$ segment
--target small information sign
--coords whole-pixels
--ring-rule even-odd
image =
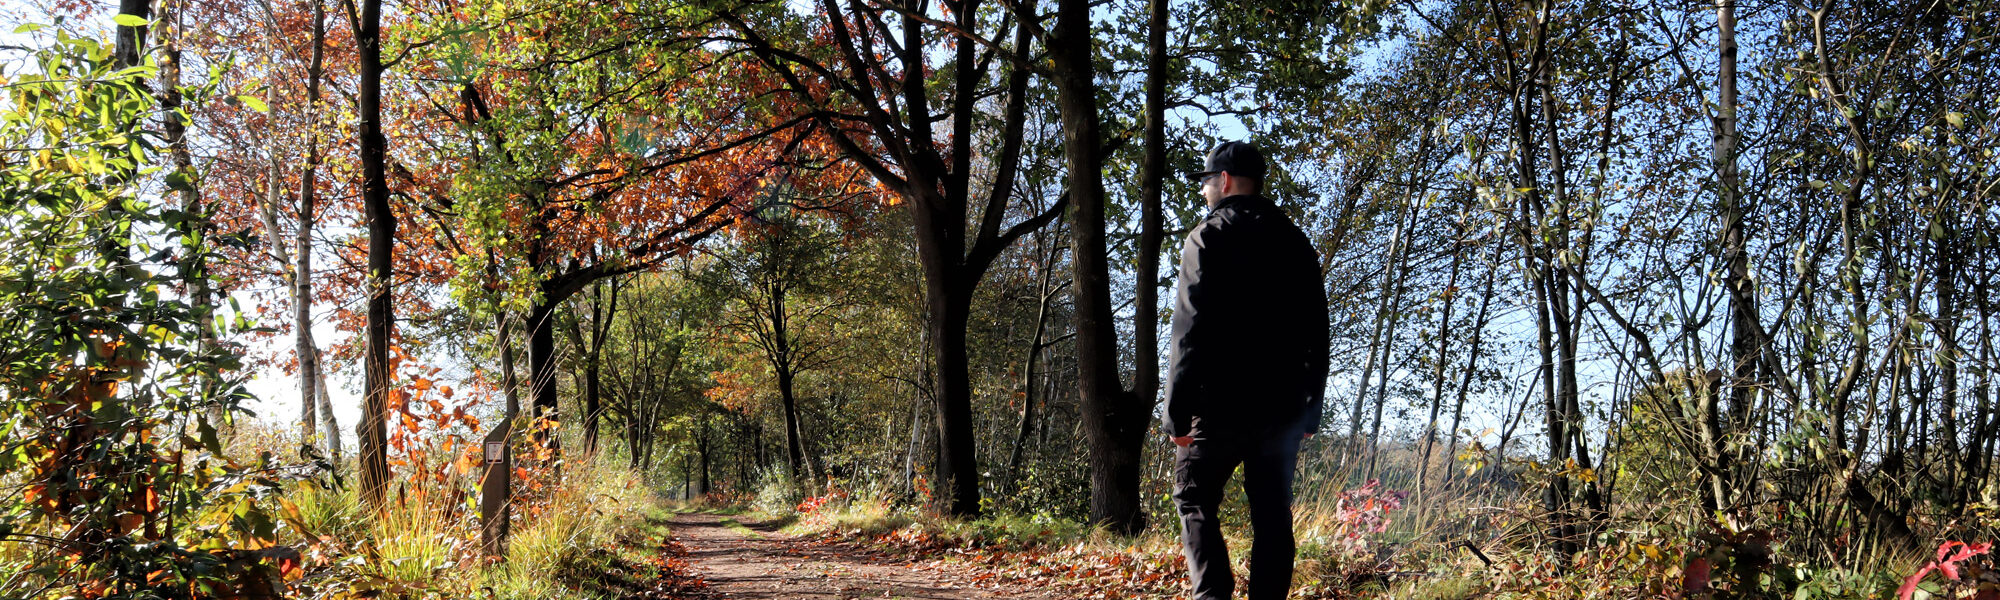
[[[486,464],[498,464],[502,462],[506,454],[506,444],[502,441],[487,441],[484,447],[484,455]]]

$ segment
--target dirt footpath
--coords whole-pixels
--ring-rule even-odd
[[[921,569],[904,561],[848,544],[817,544],[780,533],[769,524],[722,515],[689,513],[675,516],[669,523],[672,532],[688,547],[693,574],[708,581],[710,598],[837,600],[883,599],[928,600],[966,599],[985,600],[1056,600],[1056,596],[1029,589],[978,582],[969,574],[938,569]]]

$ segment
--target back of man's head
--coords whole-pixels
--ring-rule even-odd
[[[1245,141],[1225,141],[1212,148],[1205,158],[1203,171],[1193,174],[1196,179],[1216,173],[1227,173],[1231,176],[1248,180],[1250,193],[1261,193],[1267,170],[1265,158],[1257,147]]]

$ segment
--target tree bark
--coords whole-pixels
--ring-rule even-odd
[[[149,27],[143,26],[136,27],[120,25],[116,29],[116,37],[114,51],[115,62],[118,66],[127,68],[141,65]],[[144,19],[152,19],[151,0],[119,0],[119,14],[131,15]]]
[[[1369,436],[1366,472],[1369,479],[1375,478],[1380,445],[1380,432],[1385,406],[1391,359],[1402,314],[1400,303],[1406,288],[1408,274],[1405,262],[1408,258],[1409,236],[1413,234],[1421,215],[1418,173],[1413,172],[1406,184],[1403,205],[1408,208],[1410,220],[1407,226],[1399,224],[1405,233],[1402,242],[1403,248],[1396,251],[1397,260],[1388,266],[1393,271],[1387,274],[1393,282],[1386,306],[1388,310],[1387,339],[1383,345],[1376,391],[1375,407]],[[1421,164],[1431,150],[1433,139],[1428,130],[1424,130],[1414,164]]]
[[[1958,362],[1961,354],[1957,338],[1958,327],[1962,316],[1957,301],[1958,281],[1960,268],[1957,247],[1961,234],[1956,227],[1953,209],[1947,201],[1945,210],[1935,218],[1944,235],[1933,240],[1937,266],[1935,285],[1937,315],[1934,324],[1939,343],[1937,354],[1937,386],[1939,394],[1938,412],[1939,438],[1943,445],[1943,501],[1953,513],[1960,512],[1968,496],[1960,484],[1963,460],[1959,439],[1961,428],[1959,417],[1959,377]]]
[[[360,53],[360,81],[357,105],[359,121],[359,151],[363,177],[362,196],[369,237],[367,267],[368,293],[364,357],[365,405],[358,435],[360,442],[361,497],[372,509],[379,511],[385,508],[385,496],[389,475],[386,457],[388,398],[393,381],[389,358],[393,327],[392,281],[394,261],[394,237],[398,221],[390,206],[386,169],[386,142],[381,123],[383,64],[381,58],[381,0],[360,0],[359,21],[354,25]]]
[[[597,445],[598,427],[598,415],[600,408],[601,375],[600,370],[600,356],[598,352],[603,335],[599,328],[604,317],[601,287],[598,282],[592,282],[590,303],[592,335],[588,346],[580,349],[583,353],[584,365],[583,397],[585,453],[594,453]]]
[[[1463,256],[1463,246],[1455,243],[1452,264],[1450,268],[1449,283],[1444,291],[1445,301],[1436,335],[1437,346],[1430,411],[1421,445],[1419,472],[1415,497],[1420,507],[1428,484],[1439,415],[1442,407],[1448,357],[1447,341],[1451,330],[1451,318],[1457,294],[1458,279]]]
[[[1046,253],[1036,252],[1044,258],[1037,267],[1042,271],[1037,291],[1038,304],[1034,332],[1025,360],[1025,370],[1022,380],[1023,410],[1010,456],[1007,473],[1010,484],[1018,482],[1019,470],[1023,460],[1025,447],[1034,427],[1036,414],[1037,365],[1041,351],[1047,346],[1045,326],[1052,303],[1058,291],[1052,288],[1052,281],[1055,265],[1061,254],[1062,248],[1050,240],[1051,247]]]
[[[1377,354],[1382,354],[1381,362],[1389,360],[1385,352],[1378,352],[1391,309],[1391,299],[1397,287],[1396,275],[1401,259],[1404,243],[1406,217],[1413,207],[1407,202],[1398,207],[1390,239],[1385,249],[1382,285],[1370,339],[1367,349],[1368,353],[1357,387],[1348,437],[1345,447],[1343,463],[1351,467],[1359,457],[1362,443],[1361,428],[1366,419],[1364,413],[1370,382],[1378,364]]]
[[[1483,334],[1488,322],[1490,305],[1493,298],[1500,251],[1496,244],[1494,257],[1486,275],[1478,313],[1474,320],[1473,336],[1470,342],[1465,366],[1461,374],[1456,394],[1449,439],[1446,455],[1448,461],[1455,457],[1463,410],[1482,350]],[[1449,483],[1451,476],[1455,471],[1447,469],[1445,482]]]
[[[711,461],[710,449],[711,445],[709,417],[704,410],[699,416],[701,420],[697,441],[697,450],[699,454],[699,466],[700,470],[699,483],[699,494],[706,495],[712,492],[710,467]]]
[[[1976,369],[1971,394],[1976,403],[1968,452],[1965,457],[1966,493],[1968,497],[1978,495],[1989,479],[1995,451],[1996,423],[2000,423],[1991,396],[1991,368]],[[1979,364],[1992,365],[1994,358],[1992,339],[1990,298],[1986,272],[1969,273],[1973,289],[1973,305],[1977,315]]]
[[[318,412],[327,445],[328,456],[334,465],[338,466],[344,453],[342,439],[330,394],[330,388],[324,373],[324,362],[316,358],[313,365],[314,371],[312,375],[316,381],[315,387],[319,400]]]
[[[1139,484],[1145,425],[1152,416],[1146,403],[1122,387],[1114,317],[1110,297],[1110,277],[1106,233],[1106,195],[1103,183],[1104,149],[1097,104],[1090,0],[1060,0],[1057,11],[1058,22],[1049,45],[1057,89],[1070,196],[1075,205],[1073,213],[1074,291],[1078,374],[1083,423],[1090,448],[1091,520],[1128,535],[1143,530],[1144,514],[1140,507]]]
[[[310,60],[306,77],[305,138],[305,159],[301,167],[294,248],[297,253],[293,270],[292,292],[294,325],[297,335],[295,352],[299,362],[302,409],[302,429],[309,441],[317,436],[313,423],[316,412],[324,424],[328,453],[332,463],[338,466],[341,453],[340,433],[324,384],[319,350],[312,332],[312,232],[316,223],[317,172],[321,159],[318,131],[318,116],[324,72],[325,38],[324,2],[313,0]],[[314,410],[315,401],[326,403],[321,411]]]
[[[500,444],[503,450],[501,460],[496,463],[486,462],[481,476],[480,493],[481,550],[485,556],[504,560],[511,519],[512,429],[520,411],[512,342],[513,320],[502,310],[496,317],[497,333],[496,344],[499,348],[502,386],[505,403],[502,418],[483,440],[484,444]]]
[[[1735,485],[1730,479],[1732,464],[1741,452],[1728,452],[1726,436],[1744,435],[1749,426],[1750,406],[1758,386],[1759,359],[1763,354],[1756,284],[1750,277],[1744,221],[1747,213],[1740,190],[1737,162],[1738,147],[1736,74],[1737,48],[1735,37],[1735,0],[1717,0],[1718,76],[1713,158],[1718,190],[1722,231],[1721,258],[1725,265],[1725,286],[1728,291],[1731,324],[1730,375],[1727,381],[1729,418],[1711,451],[1718,460],[1710,475],[1710,487],[1719,507],[1734,504]],[[1714,413],[1718,407],[1710,405],[1705,409]]]
[[[802,434],[797,403],[793,388],[793,374],[786,368],[780,367],[777,375],[786,426],[787,458],[788,471],[795,485],[803,486],[810,474],[805,471]]]
[[[530,305],[528,321],[529,387],[532,409],[531,418],[558,420],[559,401],[557,381],[557,361],[553,332],[555,313],[553,301],[542,299]],[[546,434],[538,434],[546,443],[555,444],[555,438]]]
[[[1144,106],[1144,142],[1139,198],[1141,205],[1141,229],[1138,241],[1134,320],[1135,366],[1132,389],[1137,402],[1150,408],[1158,404],[1159,376],[1158,338],[1159,320],[1159,267],[1163,233],[1163,188],[1167,170],[1165,120],[1167,80],[1169,76],[1166,38],[1169,25],[1168,0],[1150,0],[1147,45],[1147,58]]]
[[[937,378],[939,389],[936,418],[939,440],[940,481],[950,498],[949,511],[956,516],[976,516],[979,512],[979,491],[972,422],[969,364],[966,347],[966,329],[970,311],[970,294],[953,291],[936,295],[931,303],[933,335],[937,341]]]
[[[182,114],[183,96],[180,90],[184,7],[162,0],[158,22],[163,30],[158,43],[161,52],[158,62],[160,77],[159,106],[163,114],[163,126],[173,171],[167,178],[168,187],[180,196],[181,208],[188,217],[178,227],[184,246],[184,256],[177,268],[195,317],[203,324],[198,330],[198,347],[205,352],[214,351],[215,333],[212,324],[214,302],[205,254],[208,221],[190,151],[187,136],[188,123]],[[204,376],[198,383],[203,397],[219,393],[212,378]],[[219,404],[213,420],[219,424],[229,417]],[[273,186],[277,184],[277,175],[273,172]]]

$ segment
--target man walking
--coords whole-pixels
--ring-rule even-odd
[[[1184,544],[1195,600],[1228,600],[1235,585],[1217,513],[1228,477],[1241,464],[1253,533],[1247,598],[1254,600],[1284,599],[1290,586],[1295,551],[1290,502],[1300,442],[1315,431],[1320,421],[1328,359],[1328,319],[1318,255],[1302,231],[1270,200],[1260,195],[1267,164],[1257,148],[1244,142],[1223,142],[1208,153],[1203,171],[1195,174],[1210,212],[1189,234],[1183,251],[1174,312],[1167,398],[1167,431],[1176,445],[1175,498],[1182,521]]]

